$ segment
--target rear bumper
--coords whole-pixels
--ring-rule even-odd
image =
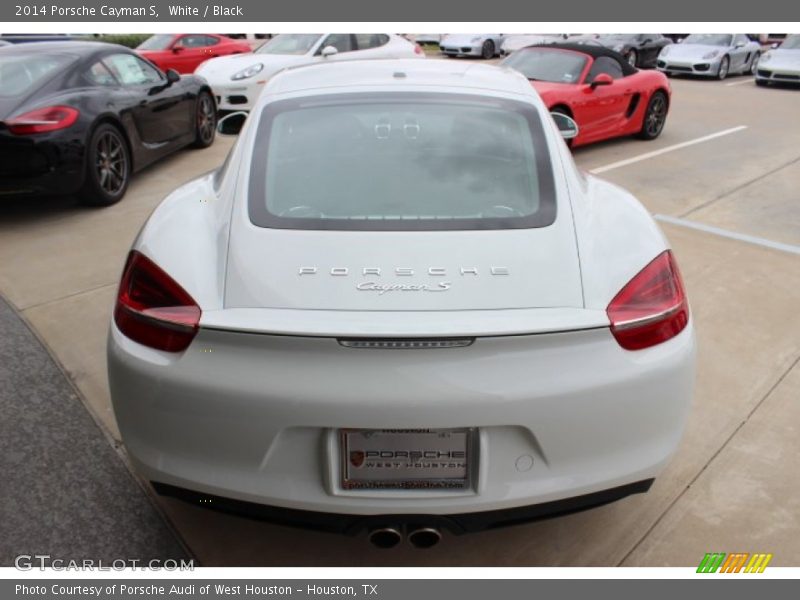
[[[16,136],[6,133],[0,133],[0,197],[7,195],[58,195],[75,193],[82,187],[84,178],[84,146],[69,140],[63,140],[60,134],[41,134],[34,136]]]
[[[154,351],[125,338],[112,323],[108,351],[109,380],[116,418],[133,464],[148,480],[212,496],[289,509],[358,516],[381,515],[451,515],[525,507],[588,495],[654,478],[667,463],[679,443],[691,399],[694,375],[694,337],[691,323],[681,334],[660,346],[637,352],[622,351],[606,328],[567,333],[478,338],[470,347],[435,350],[379,350],[344,348],[333,338],[264,335],[202,329],[187,351],[177,356]],[[337,431],[341,428],[406,429],[476,427],[479,433],[474,483],[468,490],[343,490]]]
[[[649,479],[590,494],[546,503],[514,508],[463,514],[441,515],[378,515],[369,517],[308,511],[269,506],[206,494],[160,483],[153,483],[154,490],[163,496],[176,498],[190,504],[218,511],[277,524],[347,535],[355,535],[363,531],[384,527],[413,526],[437,527],[456,535],[475,532],[565,515],[601,506],[635,494],[647,492],[655,480]]]

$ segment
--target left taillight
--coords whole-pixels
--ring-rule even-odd
[[[681,277],[671,251],[665,251],[653,260],[624,286],[607,307],[607,314],[611,323],[611,332],[622,348],[629,350],[639,350],[662,343],[678,335],[688,325],[689,315],[689,307]]]
[[[114,321],[121,332],[132,340],[155,349],[171,352],[179,352],[185,350],[197,334],[201,313],[201,309],[190,295],[164,271],[148,258],[137,251],[131,251],[126,263],[119,289],[114,314]]]
[[[17,135],[25,135],[49,132],[65,129],[73,125],[81,114],[77,109],[67,106],[51,106],[30,111],[6,121],[6,126],[11,133]]]

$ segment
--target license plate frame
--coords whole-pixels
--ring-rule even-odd
[[[440,491],[465,492],[473,489],[477,467],[477,428],[456,428],[402,429],[370,429],[356,428],[339,430],[338,448],[341,468],[340,483],[342,489],[349,491],[373,491],[384,490],[407,491]],[[379,452],[371,461],[385,466],[373,468],[372,473],[366,472],[356,473],[369,458],[369,452]],[[449,454],[444,458],[440,457],[424,456],[423,451]],[[390,456],[380,456],[381,452],[401,453]],[[379,442],[385,450],[370,448]],[[361,452],[361,456],[350,455]],[[415,464],[408,464],[415,459]]]

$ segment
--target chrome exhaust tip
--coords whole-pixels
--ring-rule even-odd
[[[439,530],[431,527],[422,527],[411,531],[408,535],[408,540],[411,545],[419,549],[428,549],[438,544],[441,540],[442,536]]]
[[[382,549],[389,549],[398,545],[402,540],[402,535],[399,530],[390,527],[372,529],[368,535],[369,541],[376,547]]]

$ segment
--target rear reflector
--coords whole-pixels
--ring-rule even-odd
[[[76,122],[80,114],[78,110],[72,107],[64,106],[52,106],[33,110],[6,121],[6,126],[11,133],[17,135],[25,135],[49,132],[68,128]]]
[[[153,348],[170,352],[180,352],[187,348],[197,333],[202,310],[187,292],[167,274],[147,257],[136,251],[132,251],[129,255],[123,274],[114,314],[115,323],[121,332],[134,341]]]
[[[638,350],[653,346],[666,341],[676,336],[686,327],[689,317],[688,304],[680,274],[671,252],[665,251],[653,260],[641,271],[616,295],[607,308],[612,333],[620,345],[627,350]]]
[[[350,348],[371,349],[435,349],[461,347],[465,347],[470,345],[474,342],[474,338],[451,338],[449,339],[338,339],[340,345]]]

